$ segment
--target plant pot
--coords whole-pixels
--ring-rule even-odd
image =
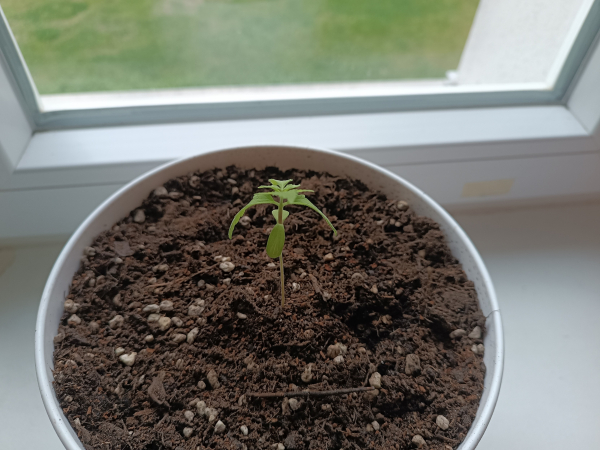
[[[284,170],[294,168],[324,171],[339,176],[346,176],[360,180],[372,189],[380,191],[393,198],[406,199],[417,214],[431,218],[437,222],[446,236],[448,245],[454,255],[461,263],[466,274],[475,285],[481,310],[486,318],[485,353],[484,360],[486,371],[482,396],[476,417],[459,449],[470,450],[476,448],[491,418],[499,393],[503,369],[503,333],[500,313],[492,283],[484,264],[473,245],[460,227],[437,203],[411,184],[390,172],[370,163],[348,155],[320,149],[280,146],[257,146],[213,151],[164,165],[151,171],[128,184],[100,205],[80,226],[63,249],[52,270],[43,293],[37,319],[35,342],[35,356],[37,376],[43,401],[53,426],[65,447],[70,450],[83,449],[79,439],[65,417],[56,397],[52,382],[53,354],[53,342],[63,311],[64,300],[72,279],[79,266],[83,249],[91,243],[99,233],[108,229],[140,204],[154,188],[173,178],[197,170],[205,170],[233,165],[243,168],[258,168],[275,165]]]

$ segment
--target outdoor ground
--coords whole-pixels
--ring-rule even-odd
[[[230,85],[431,78],[444,77],[446,70],[456,70],[479,0],[111,0],[1,0],[1,4],[41,94],[97,91]]]

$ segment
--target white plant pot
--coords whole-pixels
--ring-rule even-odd
[[[254,146],[213,151],[163,165],[132,181],[105,201],[83,222],[72,236],[60,254],[50,274],[42,296],[37,318],[35,340],[35,359],[38,382],[44,404],[52,424],[67,450],[85,450],[62,411],[53,388],[53,339],[57,332],[60,319],[63,313],[63,304],[72,279],[79,266],[84,247],[89,246],[97,236],[138,207],[154,188],[173,178],[198,170],[202,171],[214,168],[224,168],[231,165],[249,169],[276,166],[284,170],[294,168],[328,172],[333,175],[346,176],[361,180],[372,189],[381,191],[389,197],[408,201],[416,213],[437,221],[446,235],[448,244],[454,255],[461,263],[467,275],[475,284],[481,309],[486,318],[485,352],[484,361],[486,368],[483,393],[476,417],[459,449],[464,450],[475,449],[489,423],[499,395],[503,370],[503,333],[500,313],[491,279],[476,249],[459,225],[436,202],[410,183],[386,170],[363,160],[344,154],[322,149],[282,146]]]

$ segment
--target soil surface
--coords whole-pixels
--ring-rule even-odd
[[[484,373],[482,335],[485,325],[474,288],[449,250],[437,223],[415,214],[405,202],[369,190],[360,182],[313,172],[243,171],[231,167],[173,179],[155,190],[137,210],[98,237],[84,253],[80,269],[73,280],[55,342],[55,387],[62,409],[87,449],[403,449],[407,448],[454,449],[462,442],[475,416],[482,392]],[[235,229],[233,241],[226,238],[232,217],[269,178],[302,180],[302,187],[316,191],[308,196],[329,217],[339,233],[338,237],[313,210],[293,206],[285,223],[287,238],[284,254],[287,306],[280,307],[279,262],[268,257],[264,250],[273,219],[270,205],[253,208]],[[286,397],[260,398],[251,393],[279,393]],[[330,392],[358,388],[355,392]]]

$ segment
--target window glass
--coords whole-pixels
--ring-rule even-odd
[[[478,4],[477,0],[3,0],[1,4],[40,93],[45,94],[240,85],[258,85],[436,78],[443,78],[446,72],[457,68]]]

